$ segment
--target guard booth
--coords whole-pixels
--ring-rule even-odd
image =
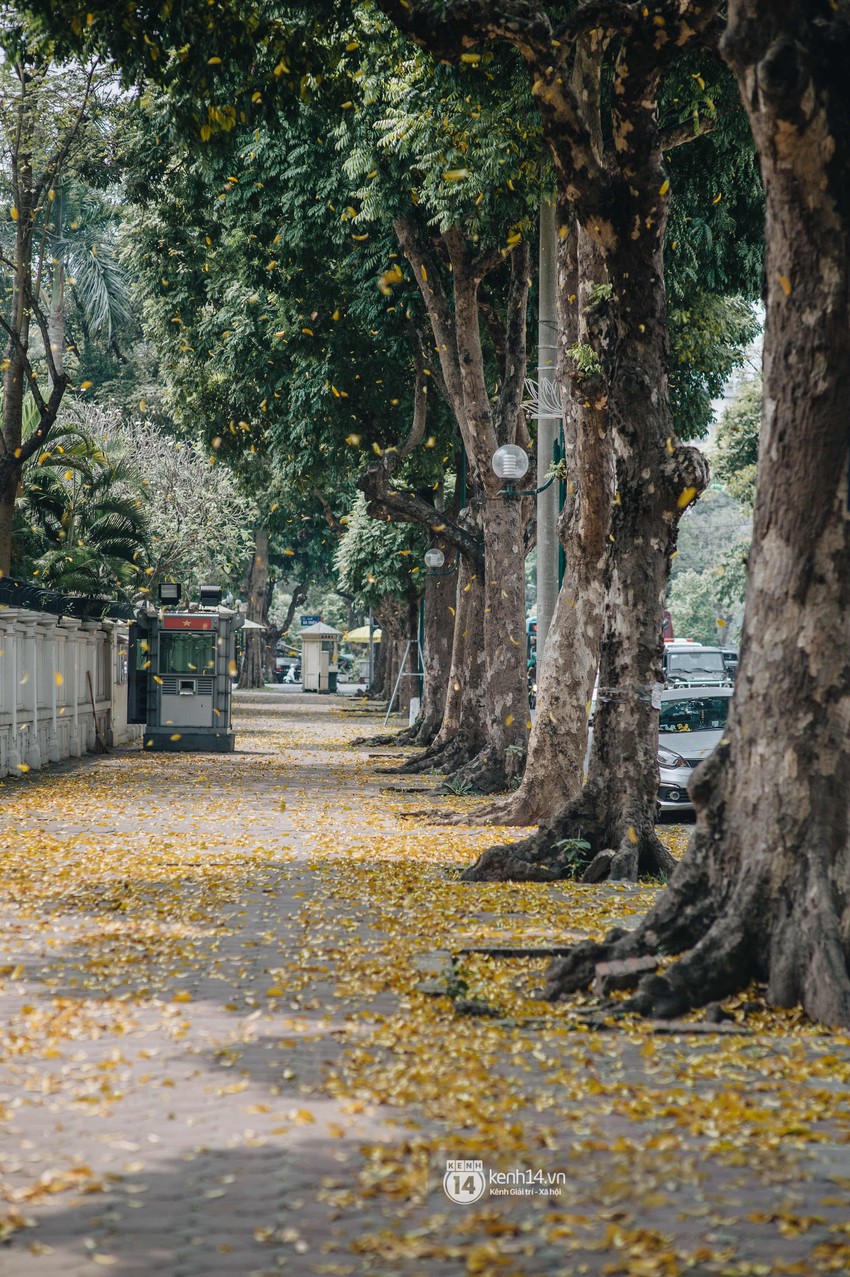
[[[320,622],[301,630],[302,656],[302,690],[325,693],[336,692],[338,677],[339,640],[342,632]]]
[[[138,611],[130,630],[128,696],[129,721],[144,724],[143,749],[154,751],[232,752],[235,747],[235,735],[231,723],[231,689],[236,670],[235,647],[237,630],[244,625],[244,616],[220,605],[221,593],[219,587],[201,587],[201,602],[179,610],[180,586],[162,586],[160,593],[162,606],[159,610],[149,604]]]

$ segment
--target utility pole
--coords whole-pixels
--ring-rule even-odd
[[[554,444],[559,440],[561,414],[555,415],[553,410],[558,398],[556,377],[557,339],[557,241],[555,204],[545,201],[541,202],[539,244],[538,388],[537,487],[543,486],[553,459]],[[538,669],[542,660],[546,637],[555,607],[559,586],[558,496],[560,485],[555,482],[537,496],[537,655]]]

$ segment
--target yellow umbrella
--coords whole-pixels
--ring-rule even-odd
[[[368,643],[369,639],[369,626],[365,625],[356,628],[344,633],[342,637],[344,642],[361,643]],[[379,627],[372,630],[372,637],[374,642],[381,642],[381,631]]]

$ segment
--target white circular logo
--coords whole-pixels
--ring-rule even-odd
[[[483,1196],[487,1185],[482,1161],[448,1161],[443,1180],[444,1192],[451,1201],[463,1205],[473,1204]]]

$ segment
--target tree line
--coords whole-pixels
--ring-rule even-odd
[[[418,593],[425,592],[426,710],[414,734],[425,752],[410,765],[443,769],[449,781],[499,795],[480,820],[539,826],[528,838],[486,851],[465,876],[551,880],[567,873],[564,848],[583,842],[593,877],[670,876],[668,887],[637,931],[580,947],[552,966],[549,996],[566,996],[606,957],[682,955],[663,975],[646,975],[632,1003],[642,1011],[673,1015],[757,978],[766,981],[771,1001],[801,1001],[812,1016],[845,1025],[848,1021],[848,435],[842,413],[848,364],[848,90],[842,72],[850,42],[846,0],[657,0],[652,4],[505,2],[165,5],[140,40],[135,18],[94,2],[83,19],[74,4],[31,1],[33,39],[52,41],[51,57],[113,56],[127,85],[143,85],[128,111],[124,180],[131,261],[146,336],[156,344],[168,410],[179,424],[191,422],[215,466],[228,465],[260,502],[258,547],[274,538],[282,557],[357,562],[358,509],[383,523],[420,528],[418,545],[399,529],[386,632],[410,638]],[[702,453],[688,441],[705,429],[710,398],[753,334],[753,313],[744,303],[762,295],[765,307],[764,396],[748,592],[733,715],[722,744],[691,782],[698,824],[678,866],[655,835],[655,687],[661,682],[661,616],[682,513],[701,497],[710,476]],[[490,463],[495,448],[517,443],[534,456],[534,432],[522,410],[540,202],[554,206],[558,256],[558,385],[562,396],[565,571],[541,667],[537,714],[529,729],[525,688],[523,561],[535,539],[533,502],[506,494]],[[5,420],[27,377],[35,381],[20,327],[39,295],[31,276],[12,286],[2,476],[7,503],[27,455]],[[51,432],[64,376],[41,335],[48,390],[36,397],[40,449]],[[457,571],[427,577],[417,554],[435,544]],[[39,194],[17,206],[16,235],[34,235]],[[597,709],[586,777],[587,707],[598,670]]]

